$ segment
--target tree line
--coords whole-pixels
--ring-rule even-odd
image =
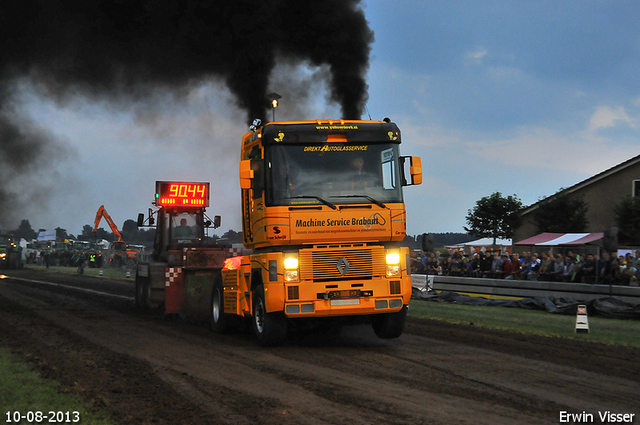
[[[525,208],[517,195],[503,196],[499,191],[485,197],[477,201],[473,209],[468,210],[466,218],[467,225],[463,228],[469,233],[481,237],[487,237],[495,239],[499,238],[510,239],[521,223],[521,213]],[[586,217],[589,207],[582,196],[561,193],[565,189],[560,189],[555,196],[544,198],[539,201],[537,209],[533,213],[533,220],[538,233],[548,232],[555,233],[578,233],[587,232],[589,223]],[[628,195],[613,207],[614,214],[617,226],[620,232],[633,239],[640,240],[640,197],[633,197]]]
[[[128,219],[123,224],[120,231],[122,238],[126,243],[136,245],[144,245],[148,247],[153,246],[155,235],[155,228],[138,228],[137,222],[132,219]],[[117,236],[101,227],[98,228],[95,234],[93,232],[93,226],[87,224],[82,227],[81,233],[75,235],[60,227],[55,228],[56,234],[56,241],[73,240],[87,241],[91,242],[104,239],[110,242],[117,240]],[[17,229],[8,231],[17,239],[23,238],[28,241],[36,239],[39,233],[47,229],[34,230],[31,225],[28,219],[23,219]],[[215,235],[210,235],[210,238],[214,241],[221,239],[228,241],[228,243],[242,243],[242,232],[237,232],[230,229],[221,236]]]

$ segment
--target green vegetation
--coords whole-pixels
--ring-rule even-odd
[[[111,423],[104,414],[91,413],[78,396],[63,392],[58,382],[43,379],[34,369],[31,365],[22,361],[7,349],[0,348],[0,404],[3,408],[1,422],[5,423],[49,423],[52,413],[58,415],[57,419],[63,419],[58,421],[55,416],[53,420],[57,422],[63,422],[67,421],[73,423],[75,418],[79,418],[81,424],[103,424],[107,425]],[[24,420],[17,422],[13,419],[19,414],[14,412],[18,412],[23,416],[34,415],[31,421]],[[40,412],[50,419],[37,421],[36,412]]]
[[[31,269],[41,271],[45,271],[49,273],[58,273],[77,274],[78,271],[77,267],[68,267],[52,266],[47,269],[43,266],[33,264],[29,264],[24,267]],[[135,278],[135,269],[130,271],[130,278],[126,279],[126,271],[121,269],[107,268],[103,268],[103,278],[129,280],[133,282]],[[85,275],[90,276],[100,277],[99,275],[100,269],[85,267],[84,272]]]
[[[500,192],[496,192],[491,195],[484,197],[477,201],[473,210],[468,210],[468,214],[466,218],[468,226],[463,227],[470,234],[479,237],[488,237],[494,239],[494,245],[497,238],[511,238],[515,230],[521,221],[519,213],[523,208],[522,202],[516,195],[504,197]]]
[[[472,306],[417,300],[411,300],[410,304],[409,315],[413,317],[440,320],[449,323],[471,325],[484,328],[505,330],[520,333],[563,338],[614,345],[630,346],[640,348],[640,321],[611,319],[598,317],[588,317],[590,333],[575,334],[575,325],[576,317],[572,315],[565,315],[551,314],[544,311],[502,307]]]

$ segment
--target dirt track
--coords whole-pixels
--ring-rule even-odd
[[[423,320],[410,320],[404,335],[396,340],[379,340],[367,326],[347,327],[338,338],[330,339],[314,335],[294,335],[285,345],[272,348],[258,347],[251,334],[235,333],[219,336],[196,324],[165,321],[160,315],[135,311],[132,299],[109,297],[14,279],[0,280],[0,342],[34,362],[44,375],[59,380],[71,391],[77,391],[95,407],[109,411],[120,424],[372,424],[501,424],[560,423],[560,412],[591,413],[599,424],[598,412],[634,413],[634,423],[640,423],[640,350],[579,343],[480,330],[470,326],[450,326]],[[65,283],[133,298],[133,284],[24,270],[7,273],[13,278]]]

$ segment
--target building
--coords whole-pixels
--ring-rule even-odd
[[[639,155],[613,167],[545,199],[546,200],[552,199],[557,196],[569,194],[583,197],[583,201],[589,206],[586,216],[589,225],[585,232],[602,232],[606,229],[616,226],[614,208],[626,195],[640,196],[640,155]],[[539,207],[541,201],[525,208],[521,214],[522,224],[515,230],[513,241],[520,241],[540,233],[536,228],[533,214]]]

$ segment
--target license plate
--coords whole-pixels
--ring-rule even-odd
[[[332,300],[335,299],[343,299],[367,297],[373,296],[373,291],[369,290],[339,290],[335,291],[328,291],[324,293],[318,293],[318,299]]]
[[[329,292],[329,299],[344,298],[357,298],[361,297],[361,291],[359,290],[340,290],[338,291],[333,291]]]

